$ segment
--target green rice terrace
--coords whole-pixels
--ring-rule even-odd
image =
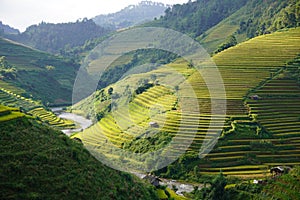
[[[112,112],[109,108],[112,96],[108,92],[109,87],[113,87],[113,94],[118,94],[118,88],[126,86],[125,81],[118,82],[104,89],[101,94],[107,98],[90,103],[83,101],[76,105],[73,110],[79,112],[95,107],[98,112],[102,111],[97,123],[73,137],[80,138],[86,144],[112,158],[119,158],[113,152],[111,147],[125,148],[135,152],[142,152],[156,150],[149,147],[153,144],[164,146],[159,137],[155,141],[150,141],[146,133],[150,130],[157,130],[162,137],[169,139],[178,136],[178,144],[183,143],[186,139],[193,138],[193,141],[186,154],[190,158],[197,157],[203,142],[216,136],[219,130],[223,130],[218,143],[212,151],[203,159],[191,162],[185,166],[185,171],[193,171],[194,166],[199,166],[201,175],[219,174],[220,168],[225,175],[232,175],[244,177],[264,176],[269,174],[270,167],[280,165],[287,165],[292,166],[300,164],[300,96],[299,77],[292,75],[299,72],[299,62],[293,61],[300,52],[300,28],[294,28],[254,38],[217,54],[213,58],[223,78],[227,97],[227,114],[223,116],[211,114],[211,99],[205,81],[197,71],[189,67],[188,63],[180,59],[156,70],[140,75],[132,75],[126,78],[126,83],[130,84],[139,80],[146,79],[151,80],[151,75],[155,74],[157,78],[156,83],[149,81],[150,87],[128,99],[128,107],[118,105]],[[182,106],[176,94],[186,95],[184,83],[179,83],[179,88],[169,88],[162,82],[168,77],[167,72],[171,67],[184,75],[196,94],[201,114],[193,112],[193,104],[189,112],[182,112]],[[170,168],[177,168],[181,161],[176,161]],[[181,151],[181,146],[177,145],[172,151]],[[225,124],[221,123],[225,118]],[[137,165],[141,161],[135,161]],[[214,127],[209,126],[214,123]]]
[[[38,102],[28,98],[21,96],[3,88],[0,88],[0,104],[10,107],[13,107],[18,109],[16,110],[21,110],[22,112],[32,116],[37,119],[47,124],[60,129],[65,128],[75,128],[75,123],[69,120],[60,118],[50,111],[46,110],[42,105],[42,104]]]
[[[7,106],[0,105],[0,122],[3,122],[12,120],[17,118],[25,116],[24,115],[24,114],[19,112],[19,109],[7,107]]]

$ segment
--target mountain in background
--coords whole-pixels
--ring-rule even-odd
[[[120,29],[125,28],[143,23],[144,22],[152,20],[157,17],[159,17],[163,15],[165,10],[171,6],[160,3],[149,1],[142,1],[137,5],[131,5],[125,8],[118,12],[111,14],[103,15],[99,15],[92,19],[96,22],[95,23],[101,26],[116,29]]]
[[[13,28],[8,25],[3,24],[1,20],[0,22],[0,36],[6,34],[18,34],[21,32],[17,29]]]
[[[101,27],[97,25],[92,21],[85,18],[82,20],[78,20],[75,22],[54,24],[52,23],[47,23],[43,22],[37,25],[33,25],[27,28],[25,32],[17,35],[7,35],[6,37],[15,41],[25,44],[43,51],[46,51],[52,53],[58,53],[62,50],[75,47],[84,45],[86,41],[94,38],[98,38],[108,34],[111,30]]]

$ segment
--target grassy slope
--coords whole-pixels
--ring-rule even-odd
[[[0,150],[0,198],[3,199],[158,199],[152,187],[143,183],[136,178],[124,173],[115,171],[103,165],[95,159],[84,149],[82,145],[71,140],[60,132],[44,127],[25,117],[20,118],[0,123]],[[0,110],[4,110],[1,106]]]
[[[0,39],[0,56],[5,56],[10,65],[12,65],[18,70],[17,79],[12,81],[10,80],[0,80],[0,87],[11,90],[12,89],[18,94],[27,93],[26,96],[32,95],[37,98],[41,99],[45,102],[58,103],[70,103],[73,83],[77,66],[73,62],[66,61],[61,58],[39,51],[17,43],[1,38]],[[50,71],[45,68],[48,64],[55,67],[55,69]]]

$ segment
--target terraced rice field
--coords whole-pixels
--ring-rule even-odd
[[[25,110],[29,110],[34,108],[37,107],[41,106],[41,105],[34,101],[30,99],[25,98],[10,91],[3,88],[1,88],[0,91],[0,103],[7,105],[7,106],[21,108]]]
[[[2,122],[12,120],[18,118],[25,116],[24,115],[23,113],[20,113],[18,109],[12,108],[6,106],[0,105],[0,122]]]
[[[12,92],[13,93],[19,95],[21,95],[26,92],[26,91],[13,85],[14,84],[1,80],[0,81],[0,88],[5,89]]]
[[[115,110],[111,113],[106,116],[95,125],[88,129],[84,131],[81,135],[84,140],[89,140],[90,136],[94,138],[99,136],[99,139],[105,136],[119,147],[121,147],[121,144],[133,138],[142,134],[150,127],[149,123],[152,121],[157,123],[159,127],[164,127],[166,130],[173,119],[176,123],[176,115],[172,115],[171,110],[175,103],[176,99],[174,95],[170,94],[171,91],[167,88],[162,86],[156,86],[138,96],[126,107],[122,108],[122,107]]]
[[[247,41],[214,56],[213,58],[220,71],[221,72],[226,89],[227,98],[229,107],[232,107],[243,104],[241,100],[242,100],[249,90],[257,86],[261,82],[270,77],[270,73],[274,73],[284,66],[286,62],[295,58],[300,53],[300,28],[296,28],[288,31],[279,32],[272,34],[260,36]],[[232,102],[235,105],[231,105],[230,100],[237,100]],[[238,105],[237,103],[239,99],[240,103]],[[241,114],[244,112],[242,109]]]
[[[300,122],[295,121],[299,115],[299,90],[293,81],[283,80],[270,82],[258,91],[258,95],[276,95],[274,99],[267,99],[260,101],[247,101],[246,106],[244,101],[251,90],[270,78],[271,74],[275,74],[282,70],[286,62],[295,58],[300,51],[300,27],[291,30],[258,37],[224,51],[213,58],[218,67],[223,79],[227,94],[226,101],[227,101],[226,114],[221,116],[211,114],[211,103],[218,99],[211,99],[205,81],[198,72],[187,69],[186,64],[178,62],[171,65],[185,74],[196,95],[200,112],[191,112],[195,104],[189,104],[192,109],[188,112],[182,113],[180,102],[176,105],[176,94],[168,88],[161,86],[156,86],[135,97],[127,108],[119,108],[112,113],[108,114],[95,125],[77,135],[85,143],[93,146],[109,156],[113,156],[113,153],[107,143],[111,142],[111,145],[121,148],[123,143],[144,134],[150,127],[149,122],[157,122],[158,127],[153,128],[178,136],[178,145],[174,151],[181,150],[180,142],[184,144],[187,139],[194,139],[188,151],[198,153],[203,142],[218,135],[218,130],[225,128],[228,130],[232,128],[229,120],[231,116],[246,118],[250,110],[252,114],[258,114],[257,121],[273,134],[272,138],[261,139],[257,136],[248,136],[226,139],[226,143],[222,143],[223,138],[213,151],[204,158],[204,162],[199,165],[202,174],[211,174],[218,173],[222,168],[225,174],[243,176],[262,176],[268,173],[270,167],[280,164],[293,165],[300,164],[299,153]],[[252,148],[255,143],[266,143],[271,145],[273,150]],[[156,112],[154,112],[153,105],[159,105]],[[182,92],[183,96],[189,97],[189,93]],[[179,92],[185,89],[179,84]],[[242,120],[250,123],[252,119]],[[225,118],[226,124],[222,123]],[[224,109],[221,105],[219,109]],[[215,125],[210,127],[211,123]]]
[[[45,108],[40,107],[33,109],[27,112],[32,115],[36,117],[37,117],[42,121],[52,126],[59,128],[75,128],[75,126],[74,122],[70,120],[64,119],[58,117],[53,113],[44,109]]]
[[[38,118],[42,121],[50,125],[58,128],[75,127],[75,123],[69,120],[58,118],[56,115],[49,111],[45,110],[40,103],[37,102],[27,98],[23,97],[1,87],[0,92],[0,104],[2,104],[10,107],[14,107],[20,109],[24,112]]]

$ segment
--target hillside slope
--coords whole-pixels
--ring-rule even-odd
[[[0,123],[0,153],[0,198],[5,199],[105,199],[158,199],[152,187],[143,183],[134,176],[113,170],[103,165],[89,154],[89,152],[83,148],[82,144],[71,140],[60,132],[44,127],[33,121],[25,117],[21,117]]]
[[[42,100],[45,103],[49,102],[52,103],[70,103],[73,84],[76,75],[76,71],[79,66],[73,62],[44,52],[39,51],[15,42],[0,37],[0,57],[2,57],[1,69],[8,71],[13,68],[13,76],[5,76],[1,71],[0,87],[13,91],[13,92],[29,98],[31,94],[35,98]]]

